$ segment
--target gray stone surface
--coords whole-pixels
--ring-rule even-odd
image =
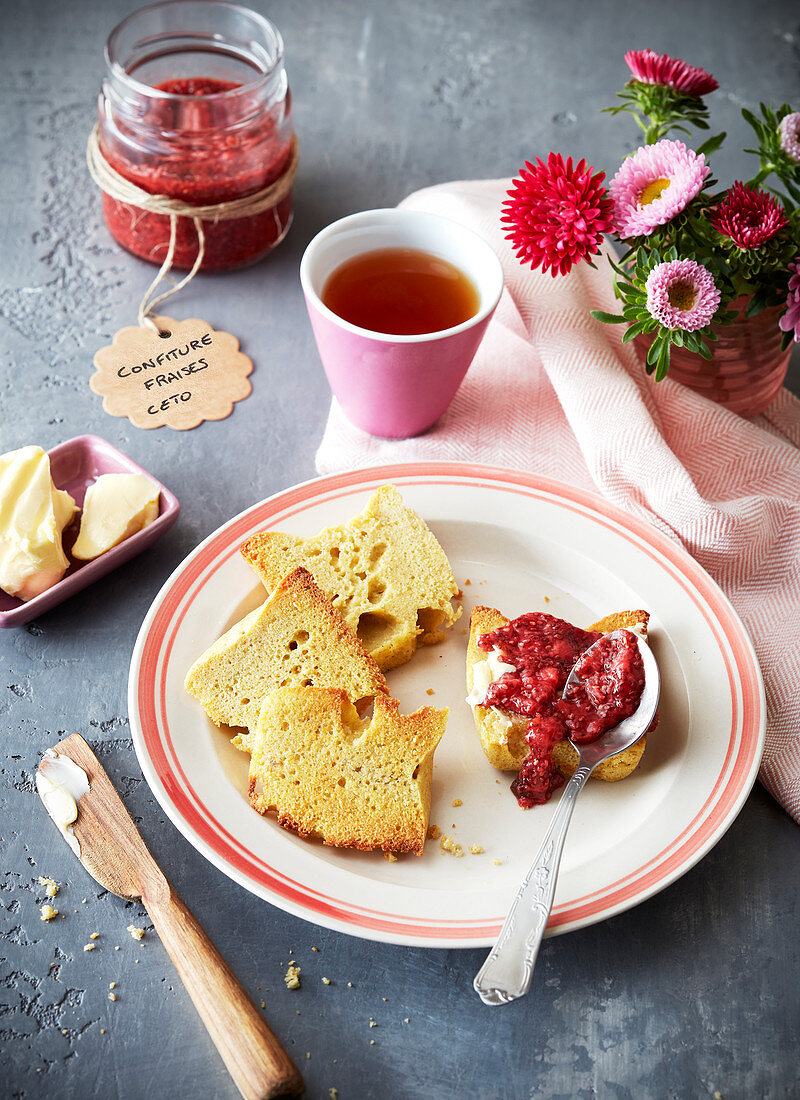
[[[545,943],[530,998],[504,1009],[487,1010],[470,989],[481,951],[435,951],[373,944],[314,927],[263,903],[216,872],[171,826],[148,790],[131,747],[126,711],[127,668],[138,626],[163,580],[197,542],[242,507],[314,474],[313,458],[329,400],[303,309],[296,271],[304,245],[322,225],[351,211],[395,203],[416,187],[451,178],[508,176],[525,158],[556,148],[612,169],[637,139],[628,120],[598,115],[624,80],[623,52],[648,45],[711,68],[724,88],[713,99],[714,123],[732,136],[714,163],[721,180],[747,176],[750,160],[736,151],[748,137],[738,109],[764,100],[800,102],[800,10],[790,0],[676,0],[664,5],[542,0],[379,3],[255,1],[283,30],[302,153],[294,229],[276,255],[252,270],[197,280],[175,307],[179,316],[200,316],[237,333],[256,364],[253,395],[227,420],[184,433],[140,431],[106,415],[88,387],[92,353],[132,318],[150,269],[114,247],[82,163],[109,30],[130,8],[128,0],[5,0],[1,5],[0,452],[33,441],[47,447],[88,430],[109,439],[172,487],[184,506],[179,523],[155,548],[40,620],[0,635],[0,707],[4,736],[0,783],[0,1089],[2,1097],[233,1097],[236,1092],[155,935],[137,945],[124,931],[143,911],[100,891],[66,851],[32,795],[32,774],[41,751],[67,732],[81,731],[96,748],[165,871],[284,1038],[305,1075],[309,1097],[371,1098],[698,1097],[796,1097],[798,1012],[797,889],[800,867],[797,827],[758,785],[727,835],[689,874],[649,902],[602,924]],[[56,904],[67,917],[48,926],[39,921],[40,873],[64,882]],[[285,991],[281,977],[290,956],[298,959],[308,980],[299,994]],[[91,955],[81,950],[94,930],[102,935]],[[118,981],[118,1002],[107,1001],[110,981]],[[796,356],[789,385],[800,392]]]

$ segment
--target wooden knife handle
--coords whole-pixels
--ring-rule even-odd
[[[167,891],[157,890],[143,900],[156,929],[230,1074],[245,1100],[270,1100],[274,1098],[300,1096],[304,1090],[303,1080],[294,1063],[232,971],[182,900],[170,887]]]

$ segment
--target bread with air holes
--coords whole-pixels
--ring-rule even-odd
[[[525,737],[527,725],[527,718],[499,708],[475,706],[472,711],[484,753],[491,764],[498,769],[518,771],[529,750]],[[467,657],[467,692],[472,690],[474,665],[487,657],[477,644],[479,637],[507,624],[510,620],[494,608],[478,606],[472,610]],[[625,778],[637,767],[644,752],[646,739],[644,735],[636,744],[600,764],[592,773],[592,777],[611,782]],[[607,633],[623,628],[636,629],[646,638],[649,614],[641,609],[609,614],[586,629]],[[578,753],[565,738],[553,747],[553,760],[563,775],[570,777],[577,767]]]
[[[185,681],[186,690],[200,701],[213,723],[254,729],[264,698],[271,692],[286,686],[320,685],[341,688],[354,703],[389,691],[383,674],[307,571],[298,567],[281,578],[267,600],[218,639],[190,668]],[[239,747],[247,748],[247,738],[241,738]]]
[[[462,611],[451,604],[458,591],[446,554],[421,517],[405,505],[396,487],[387,484],[372,495],[364,511],[346,523],[322,531],[317,537],[305,538],[273,531],[259,532],[245,541],[240,548],[245,560],[254,568],[269,592],[289,567],[300,566],[307,568],[383,671],[393,668],[409,660],[418,646],[440,642]]]
[[[448,710],[425,707],[408,716],[400,715],[397,701],[385,695],[375,695],[373,718],[362,720],[344,692],[330,688],[282,688],[265,698],[252,738],[248,796],[253,807],[263,814],[275,814],[279,824],[305,838],[319,838],[329,845],[367,850],[379,848],[385,852],[422,854],[429,818],[433,755],[445,729]]]

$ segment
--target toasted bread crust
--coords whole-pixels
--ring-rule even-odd
[[[440,642],[462,611],[450,603],[458,589],[443,550],[423,520],[404,504],[395,486],[383,486],[373,494],[363,512],[346,523],[325,530],[311,539],[271,531],[256,533],[239,547],[244,558],[255,570],[269,592],[287,569],[298,564],[309,569],[348,625],[384,671],[407,662],[418,646]]]
[[[425,707],[408,716],[399,715],[399,702],[384,695],[376,696],[373,719],[362,722],[344,693],[332,688],[282,688],[265,699],[254,734],[249,779],[250,804],[262,814],[275,813],[279,824],[305,838],[320,838],[326,844],[363,850],[379,848],[387,852],[422,854],[428,823],[434,751],[444,732],[448,710]]]
[[[491,764],[501,770],[518,771],[529,750],[525,737],[527,722],[525,718],[499,708],[475,706],[472,711],[484,753]],[[478,647],[478,638],[507,624],[510,620],[493,607],[477,606],[472,610],[467,656],[467,690],[471,692],[473,681],[473,667],[476,661],[485,660],[485,652]],[[592,773],[592,777],[608,782],[615,782],[628,776],[639,764],[646,745],[646,737],[642,737],[637,743],[600,764]],[[617,629],[638,627],[646,633],[650,614],[643,610],[631,610],[607,615],[586,629],[607,633]],[[564,776],[570,777],[577,767],[578,753],[566,739],[553,746],[553,760]]]
[[[287,685],[315,684],[342,688],[353,702],[389,691],[384,676],[305,569],[297,568],[282,578],[269,598],[215,642],[193,665],[186,676],[185,689],[200,701],[210,718],[218,725],[254,727],[264,698],[270,692]],[[245,748],[247,739],[240,738]]]

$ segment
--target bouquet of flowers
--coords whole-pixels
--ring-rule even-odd
[[[621,314],[591,311],[599,321],[625,324],[624,343],[641,334],[650,338],[645,368],[659,380],[667,375],[673,345],[710,359],[715,326],[731,324],[740,311],[729,307],[739,299],[747,300],[745,316],[752,316],[766,308],[786,305],[779,321],[784,350],[793,339],[800,342],[800,114],[784,103],[778,110],[761,104],[759,117],[746,109],[741,112],[755,133],[756,147],[744,151],[759,156],[759,167],[749,182],[736,181],[726,190],[718,191],[707,158],[722,146],[726,133],[710,136],[695,149],[665,136],[673,130],[691,135],[690,127],[709,130],[704,99],[719,83],[706,71],[650,50],[628,52],[625,58],[632,76],[609,113],[630,112],[644,132],[645,144],[625,159],[606,189],[604,173],[556,154],[525,164],[503,204],[502,220],[519,259],[555,276],[567,274],[577,261],[591,262],[607,233],[619,239],[626,249],[619,262],[610,259]]]

